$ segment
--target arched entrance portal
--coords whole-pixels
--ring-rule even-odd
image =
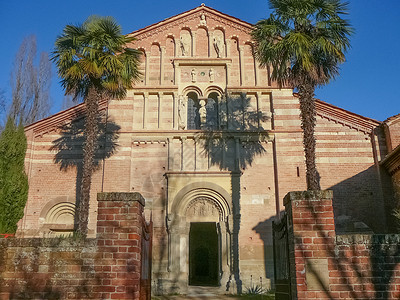
[[[190,222],[189,243],[189,285],[206,286],[218,286],[218,266],[219,256],[217,227],[215,222]]]
[[[186,293],[188,286],[220,286],[221,292],[225,292],[231,278],[231,238],[232,218],[229,194],[218,185],[207,182],[196,182],[185,186],[176,194],[169,206],[168,223],[170,238],[170,266],[172,278],[180,293]]]
[[[186,213],[186,221],[189,226],[189,281],[189,285],[218,286],[219,284],[220,265],[220,249],[219,245],[221,240],[221,235],[219,231],[221,213],[221,209],[216,201],[211,198],[204,197],[198,197],[190,201]]]

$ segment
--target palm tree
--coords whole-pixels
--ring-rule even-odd
[[[84,133],[85,139],[83,150],[83,166],[79,202],[77,210],[78,220],[77,231],[83,235],[87,236],[89,209],[90,190],[92,174],[94,170],[94,156],[97,146],[99,100],[115,98],[119,99],[125,96],[126,92],[141,75],[138,68],[141,53],[137,50],[125,47],[135,39],[122,35],[120,26],[110,17],[91,16],[82,24],[77,26],[67,25],[64,29],[62,35],[58,36],[56,41],[52,59],[56,64],[58,69],[58,75],[62,78],[61,83],[67,95],[73,95],[75,99],[79,98],[83,99],[86,105],[86,113]]]
[[[273,12],[268,19],[261,20],[255,26],[252,35],[256,45],[254,54],[262,67],[272,66],[271,78],[277,81],[280,87],[290,85],[298,91],[301,115],[301,127],[303,131],[303,140],[306,162],[306,178],[308,190],[320,190],[319,178],[315,161],[315,142],[314,131],[316,119],[316,113],[314,97],[315,88],[326,84],[338,74],[339,64],[345,61],[345,53],[350,46],[349,37],[353,31],[348,21],[340,17],[347,14],[348,8],[348,2],[343,3],[339,0],[269,0],[270,6]]]

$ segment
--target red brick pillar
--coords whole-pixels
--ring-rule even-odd
[[[332,203],[333,192],[329,190],[324,191],[315,191],[293,192],[288,193],[284,199],[284,203],[288,219],[289,249],[291,279],[292,299],[321,299],[333,297],[335,299],[339,299],[339,293],[330,291],[329,280],[329,266],[330,262],[334,256],[335,242],[335,230]]]
[[[101,293],[101,299],[140,299],[141,252],[141,237],[145,223],[142,215],[145,202],[143,197],[138,193],[99,193],[97,197],[98,201],[97,238],[98,252],[103,257],[99,261],[95,262],[95,271],[99,279],[96,292]]]

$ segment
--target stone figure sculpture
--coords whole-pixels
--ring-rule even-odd
[[[207,25],[206,22],[206,18],[203,12],[200,17],[200,25],[206,26]]]
[[[182,95],[179,97],[178,110],[178,126],[181,130],[185,129],[186,125],[186,104]]]
[[[192,69],[191,74],[191,78],[192,82],[196,82],[197,78],[196,70],[194,69]]]
[[[214,71],[212,68],[209,70],[209,81],[212,82],[213,82],[215,78]]]
[[[217,55],[217,59],[218,58],[222,57],[223,51],[223,42],[221,38],[219,37],[215,37],[213,40],[213,44]]]
[[[206,122],[206,106],[205,108],[206,103],[203,99],[199,101],[200,106],[199,111],[200,118],[201,124],[202,125],[204,125]]]
[[[189,52],[189,42],[187,36],[181,36],[180,39],[180,43],[181,55],[184,56],[188,56]]]

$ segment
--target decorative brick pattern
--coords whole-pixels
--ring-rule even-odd
[[[237,258],[243,287],[250,286],[255,278],[261,278],[264,286],[269,288],[273,277],[272,220],[283,209],[282,196],[290,191],[306,189],[304,154],[299,114],[299,100],[290,87],[280,88],[270,77],[271,68],[260,68],[254,59],[251,38],[252,25],[202,5],[191,10],[131,33],[136,39],[132,46],[143,51],[141,68],[143,76],[122,100],[104,101],[100,103],[100,112],[107,115],[107,134],[99,140],[98,167],[92,177],[90,204],[89,237],[95,237],[98,205],[96,194],[101,191],[140,192],[147,200],[146,215],[152,215],[154,223],[153,277],[158,286],[155,291],[166,293],[177,293],[175,281],[188,277],[177,267],[180,276],[171,272],[171,266],[188,261],[172,255],[167,249],[181,248],[179,239],[173,241],[169,235],[173,230],[168,225],[170,208],[178,206],[180,198],[175,199],[170,196],[192,184],[211,182],[226,190],[228,196],[225,200],[233,212],[240,208],[240,228],[237,238]],[[391,183],[377,167],[377,163],[387,154],[385,136],[379,122],[317,100],[317,122],[316,127],[317,151],[317,165],[323,189],[331,189],[335,192],[334,211],[343,233],[351,231],[358,223],[375,232],[385,232],[385,214],[394,204],[389,203]],[[70,133],[80,131],[85,108],[83,103],[25,127],[28,145],[25,163],[30,187],[27,204],[17,232],[17,237],[40,237],[55,233],[54,224],[47,223],[46,216],[52,206],[58,203],[75,203],[80,186],[82,140]],[[219,109],[221,132],[187,130],[187,97],[189,92],[197,92],[200,98],[206,98],[216,91],[220,94]],[[59,140],[67,142],[68,149],[54,148]],[[65,131],[59,129],[70,124],[79,130]],[[180,179],[172,183],[170,174],[180,175]],[[387,126],[398,126],[395,119],[388,120]],[[227,270],[222,277],[232,278]],[[221,282],[221,287],[227,286],[227,281]],[[182,249],[188,248],[182,241]]]
[[[359,234],[347,235],[336,235],[335,230],[332,205],[333,191],[308,191],[306,192],[292,192],[287,194],[284,201],[289,223],[289,245],[293,299],[400,299],[400,235],[363,235]]]
[[[147,230],[147,225],[143,217],[144,198],[138,193],[99,193],[98,201],[97,239],[89,239],[57,238],[53,239],[0,239],[0,299],[145,299],[150,299],[149,289],[141,290],[140,282],[142,269],[141,258],[142,236]]]

